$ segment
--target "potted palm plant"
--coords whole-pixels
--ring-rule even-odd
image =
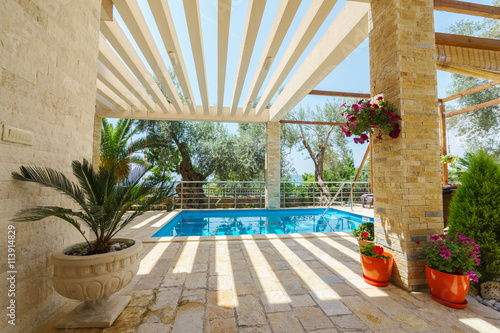
[[[384,252],[384,248],[380,246],[376,246],[373,242],[365,246],[360,247],[361,260],[363,272],[363,277],[366,283],[375,286],[386,286],[389,284],[394,262],[393,256],[390,253]]]
[[[479,248],[473,240],[457,232],[457,237],[450,237],[444,234],[432,236],[430,238],[430,243],[421,250],[427,262],[425,268],[428,285],[433,299],[439,303],[452,308],[463,308],[469,303],[465,300],[471,280],[478,283],[478,278],[474,270],[481,263],[478,257],[480,253]]]
[[[153,205],[165,199],[171,191],[171,187],[167,189],[160,184],[141,180],[148,170],[144,168],[135,168],[125,180],[118,181],[114,166],[102,166],[95,172],[91,164],[85,158],[83,162],[73,161],[72,170],[77,182],[73,182],[60,172],[49,168],[32,166],[22,166],[19,171],[12,174],[13,178],[20,181],[36,183],[46,187],[54,189],[72,199],[78,206],[78,210],[70,208],[50,206],[39,206],[23,210],[16,215],[14,222],[35,221],[48,217],[57,217],[73,225],[83,236],[84,242],[54,252],[52,256],[54,267],[53,285],[56,291],[65,297],[83,301],[80,305],[73,310],[66,319],[59,324],[59,328],[70,327],[109,327],[129,302],[130,297],[112,295],[126,286],[137,273],[139,265],[139,256],[142,246],[141,241],[136,239],[116,238],[116,234],[136,218],[145,212]],[[82,224],[90,228],[90,234],[94,237],[87,237]],[[136,207],[133,212],[129,211],[132,206]]]

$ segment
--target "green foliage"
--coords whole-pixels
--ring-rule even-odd
[[[359,239],[361,234],[364,232],[368,232],[369,234],[369,238],[368,236],[367,240],[372,241],[374,240],[374,223],[372,222],[367,222],[360,224],[356,230],[355,228],[352,232],[353,236]]]
[[[377,246],[373,243],[369,243],[368,245],[360,247],[360,253],[368,257],[371,257],[383,259],[388,259],[392,257],[388,256],[387,256],[383,254],[383,247],[379,246]]]
[[[452,117],[448,121],[450,128],[465,141],[468,150],[472,151],[476,150],[480,147],[495,155],[497,161],[500,161],[500,140],[498,134],[500,131],[500,106],[494,106]],[[450,32],[455,34],[462,35],[497,39],[500,38],[500,20],[485,18],[479,21],[470,21],[462,20],[451,26]],[[500,86],[495,86],[463,97],[457,100],[457,108],[464,108],[497,99],[500,94]],[[454,74],[452,76],[453,82],[450,88],[447,92],[450,95],[470,89],[488,82],[487,80]],[[493,6],[500,6],[500,0],[493,1]],[[454,111],[451,108],[447,111]]]
[[[451,274],[462,275],[467,274],[472,281],[479,282],[475,271],[480,262],[478,256],[480,252],[477,244],[471,239],[459,233],[456,238],[445,235],[431,236],[430,244],[422,249],[422,253],[426,260],[427,266],[438,271]],[[449,234],[455,234],[450,232]]]
[[[500,167],[494,161],[492,156],[482,150],[470,155],[468,170],[462,175],[461,184],[457,189],[450,206],[449,229],[452,234],[459,232],[467,235],[477,243],[482,254],[481,259],[482,263],[479,268],[482,282],[500,278]]]
[[[146,182],[141,180],[148,170],[140,167],[133,170],[127,179],[119,182],[113,167],[110,171],[105,167],[100,167],[98,172],[94,171],[92,165],[84,158],[83,163],[78,161],[72,163],[73,174],[78,183],[71,182],[64,174],[50,168],[31,166],[21,166],[20,172],[13,172],[12,177],[17,180],[39,184],[45,187],[52,188],[70,198],[79,206],[79,210],[54,206],[39,206],[21,211],[16,216],[14,221],[18,222],[27,221],[35,221],[52,216],[59,218],[73,225],[82,235],[88,243],[90,250],[90,254],[96,254],[108,252],[109,242],[115,234],[137,217],[141,215],[154,205],[164,200],[170,194],[170,189],[166,190],[160,184],[153,182]],[[81,222],[87,225],[95,236],[95,240],[91,242],[85,235],[85,231],[81,229]],[[125,217],[123,216],[133,205],[137,207],[133,213]]]

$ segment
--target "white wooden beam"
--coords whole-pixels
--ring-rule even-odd
[[[128,67],[151,95],[156,103],[157,103],[164,112],[170,109],[169,104],[156,83],[125,34],[116,21],[101,21],[101,31]]]
[[[356,2],[349,1],[344,6],[338,15],[306,59],[291,79],[283,91],[278,97],[270,109],[270,121],[279,121],[294,107],[329,74],[357,47],[368,37],[368,13],[370,6],[368,3]]]
[[[114,4],[144,56],[148,62],[154,73],[172,104],[177,112],[182,112],[182,106],[183,104],[178,95],[178,92],[172,80],[153,38],[136,0],[114,0]]]
[[[97,78],[128,104],[132,106],[141,111],[146,111],[146,107],[138,100],[118,78],[107,68],[98,60],[98,65]]]
[[[199,5],[198,0],[184,0],[183,2],[190,40],[197,76],[204,113],[209,113],[209,104],[208,91],[203,44],[201,24]],[[194,105],[194,100],[191,101]]]
[[[96,114],[102,117],[109,118],[138,119],[146,119],[146,117],[151,120],[187,121],[227,122],[244,123],[265,123],[269,121],[268,109],[259,116],[243,116],[243,108],[238,108],[234,115],[231,114],[229,107],[224,107],[221,114],[217,113],[217,106],[210,106],[209,114],[202,112],[204,106],[196,106],[197,111],[195,114],[189,113],[187,105],[184,105],[184,113],[168,112],[169,113],[162,112],[158,112],[148,115],[144,112],[133,110],[121,110],[115,107],[111,110],[102,107],[99,104],[96,109]]]
[[[249,0],[246,20],[239,60],[234,87],[231,105],[231,114],[237,113],[236,112],[241,95],[248,68],[259,29],[266,3],[266,0]]]
[[[124,110],[124,112],[128,112],[132,109],[130,105],[128,104],[108,87],[101,81],[98,78],[96,81],[97,92],[106,99],[113,104],[117,106],[117,108]]]
[[[187,71],[181,49],[177,36],[171,13],[167,1],[159,0],[148,0],[149,5],[164,44],[166,51],[169,56],[175,73],[182,90],[185,99],[188,100],[194,101],[194,99]],[[195,112],[195,103],[187,103],[191,113]]]
[[[105,109],[107,109],[112,110],[114,107],[115,106],[104,97],[98,93],[96,93],[96,103],[101,106]]]
[[[280,3],[263,51],[252,82],[250,86],[249,93],[243,105],[245,115],[249,112],[256,99],[259,92],[279,49],[300,5],[301,0],[283,0]]]
[[[257,115],[264,111],[266,107],[270,102],[306,48],[309,44],[336,3],[336,0],[313,0],[303,18],[295,34],[278,65],[265,90],[256,108]]]
[[[217,111],[220,115],[223,111],[224,96],[225,88],[225,84],[227,61],[228,45],[231,10],[231,0],[218,0],[218,10],[217,14],[218,18],[217,35],[217,96]]]
[[[108,70],[112,72],[130,91],[139,101],[148,107],[153,111],[159,110],[159,107],[148,94],[145,89],[132,74],[122,61],[111,48],[106,41],[104,36],[100,32],[99,47],[99,54],[98,58]]]

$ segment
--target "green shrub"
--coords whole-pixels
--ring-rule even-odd
[[[481,263],[478,269],[480,275],[480,282],[500,279],[500,166],[496,164],[493,157],[482,150],[470,156],[469,168],[463,175],[461,181],[462,185],[458,187],[450,206],[449,226],[451,234],[461,233],[473,239],[478,245],[481,252],[480,258]]]

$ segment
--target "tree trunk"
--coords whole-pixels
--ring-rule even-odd
[[[176,191],[183,202],[183,206],[192,209],[200,209],[208,207],[208,198],[204,195],[203,183],[185,183],[176,185]],[[186,144],[174,140],[180,152],[182,159],[178,170],[181,175],[183,181],[205,181],[207,176],[200,173],[195,170],[192,164],[188,149]]]
[[[313,159],[315,167],[315,180],[317,183],[318,188],[320,192],[320,196],[319,201],[320,205],[328,205],[332,197],[332,196],[328,187],[324,180],[323,174],[324,170],[323,163],[323,155],[320,155]]]

